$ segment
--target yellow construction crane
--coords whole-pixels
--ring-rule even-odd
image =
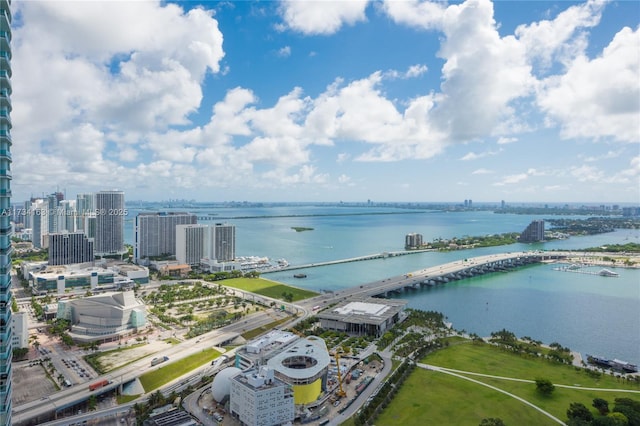
[[[336,363],[337,370],[338,386],[338,390],[336,391],[336,395],[340,398],[344,397],[346,396],[346,392],[344,390],[342,386],[342,376],[341,372],[340,361],[339,363],[340,356],[338,351],[335,351],[334,355]]]

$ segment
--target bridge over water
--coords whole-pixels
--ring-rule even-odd
[[[377,295],[387,295],[392,292],[399,292],[404,290],[418,288],[422,286],[432,286],[449,282],[496,272],[505,272],[511,269],[545,261],[565,259],[568,255],[559,253],[518,252],[481,256],[452,262],[408,273],[399,279],[393,281],[387,285],[372,286],[371,291]]]
[[[352,296],[387,296],[392,293],[397,293],[408,290],[417,289],[423,286],[431,286],[448,283],[449,282],[496,272],[504,272],[514,268],[546,261],[553,261],[565,259],[570,256],[570,253],[562,252],[515,252],[513,253],[494,254],[459,260],[411,272],[401,275],[380,280],[339,291],[340,298]],[[313,299],[326,299],[326,296],[320,296]]]
[[[419,249],[421,250],[399,251],[392,251],[373,254],[343,259],[296,265],[291,265],[267,271],[261,272],[261,274],[268,274],[268,273],[310,268],[324,266],[353,262],[370,260],[386,258],[407,255],[432,251],[436,251],[436,249]]]

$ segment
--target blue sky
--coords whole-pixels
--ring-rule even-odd
[[[14,1],[13,74],[13,201],[64,189],[70,199],[78,193],[121,188],[130,200],[194,199],[200,201],[463,201],[640,203],[640,2],[503,1],[473,0],[452,3],[402,0],[379,1],[149,2]]]

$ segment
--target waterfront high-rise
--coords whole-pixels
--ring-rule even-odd
[[[209,231],[208,226],[201,224],[189,224],[185,225],[176,225],[176,259],[179,263],[186,264],[197,267],[200,263],[201,259],[205,257],[205,247],[206,235]]]
[[[219,262],[224,262],[233,261],[235,258],[235,226],[227,223],[217,223],[210,227],[209,232],[205,256],[211,259],[214,259]]]
[[[11,155],[10,148],[12,144],[11,137],[11,97],[12,87],[10,81],[12,75],[11,64],[11,25],[12,17],[10,9],[11,0],[0,0],[0,376],[0,424],[9,426],[12,422],[11,418],[12,404],[11,400],[12,392],[12,375],[11,371],[12,355],[11,284],[11,239],[12,231],[10,220],[11,198]]]
[[[109,191],[101,191],[95,194],[95,208],[96,224],[94,244],[95,256],[106,256],[121,255],[126,253],[124,242],[124,228],[125,216],[127,211],[125,207],[124,192],[115,190]]]
[[[176,253],[176,225],[197,224],[197,216],[191,213],[177,212],[160,212],[158,213],[141,213],[136,216],[135,229],[135,237],[134,258],[136,263],[145,258],[164,256],[174,256]]]
[[[538,242],[544,241],[544,235],[545,229],[544,220],[534,220],[525,228],[517,240],[525,243]]]
[[[405,249],[417,249],[422,247],[423,245],[423,235],[418,233],[410,233],[405,236]]]

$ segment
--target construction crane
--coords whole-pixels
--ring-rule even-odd
[[[336,395],[340,398],[344,397],[346,396],[346,392],[344,390],[342,386],[342,377],[340,363],[339,361],[340,357],[339,351],[335,351],[334,355],[336,363],[337,371],[338,386],[338,390],[336,391]]]

